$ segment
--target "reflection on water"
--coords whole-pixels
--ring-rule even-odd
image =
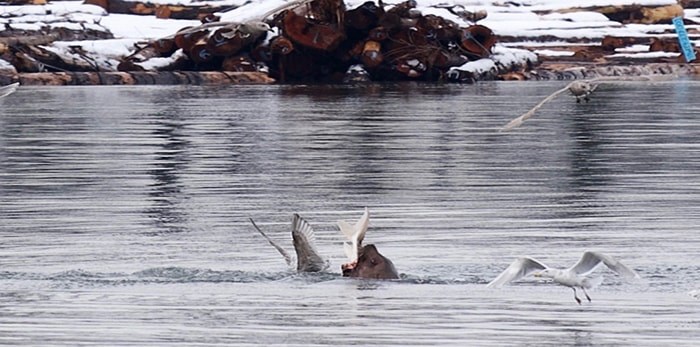
[[[148,216],[153,219],[157,228],[166,232],[177,232],[186,231],[182,228],[186,223],[188,212],[186,208],[182,206],[182,200],[188,199],[186,192],[184,192],[180,178],[180,172],[188,166],[189,159],[185,150],[191,145],[186,138],[186,132],[177,114],[168,112],[157,116],[156,127],[152,133],[154,138],[163,140],[160,150],[155,152],[154,164],[155,168],[150,173],[153,177],[153,182],[149,188],[148,193],[155,206],[148,211]]]
[[[568,95],[556,99],[514,132],[498,133],[500,127],[564,83],[485,83],[477,85],[373,85],[366,88],[329,86],[22,88],[1,102],[0,133],[0,344],[5,345],[204,345],[579,345],[695,345],[700,301],[690,294],[700,289],[700,238],[695,229],[700,217],[699,101],[700,85],[693,80],[654,84],[602,85],[590,103],[577,105]],[[576,306],[569,289],[529,280],[494,291],[484,287],[517,256],[530,255],[556,267],[572,264],[586,248],[612,254],[644,275],[643,284],[627,284],[608,272],[604,284],[591,294],[594,302]],[[340,279],[340,264],[345,261],[335,220],[357,220],[364,206],[370,207],[372,219],[367,239],[397,264],[402,280],[381,282]],[[297,275],[287,268],[282,258],[253,230],[247,219],[252,216],[278,243],[291,250],[289,223],[293,212],[301,213],[315,228],[320,252],[332,260],[329,273]]]

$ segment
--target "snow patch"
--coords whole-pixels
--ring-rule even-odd
[[[535,53],[539,56],[560,57],[564,57],[573,56],[575,52],[571,51],[554,50],[544,49],[538,49],[533,52]]]

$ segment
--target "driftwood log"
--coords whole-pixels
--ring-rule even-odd
[[[110,13],[123,14],[146,15],[154,15],[159,18],[186,19],[202,19],[212,15],[214,12],[220,12],[231,9],[231,6],[194,5],[167,5],[155,4],[148,1],[109,0],[85,0],[85,3],[100,6]]]
[[[264,73],[256,72],[204,71],[200,72],[184,71],[182,72],[68,72],[46,73],[23,73],[5,81],[0,75],[0,82],[4,84],[18,82],[22,85],[157,85],[180,84],[207,85],[250,84],[269,84],[275,82]]]

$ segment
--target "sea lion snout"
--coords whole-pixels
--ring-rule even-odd
[[[370,244],[362,247],[358,259],[354,262],[341,265],[342,272],[344,277],[353,277],[377,279],[398,279],[399,277],[397,272],[393,264],[390,260],[379,253],[375,246]]]
[[[346,263],[341,265],[342,275],[345,277],[350,277],[353,270],[354,270],[357,265],[357,261],[353,261],[355,262]]]

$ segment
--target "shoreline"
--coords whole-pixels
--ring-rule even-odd
[[[132,71],[128,72],[40,72],[6,75],[0,73],[0,86],[18,82],[24,86],[71,86],[104,85],[259,85],[282,84],[308,84],[306,83],[280,83],[263,72],[205,71]],[[468,84],[486,81],[524,81],[579,80],[602,77],[678,76],[693,76],[700,75],[700,63],[641,63],[619,64],[598,64],[589,62],[547,61],[529,69],[499,73],[491,70],[465,78],[461,81],[405,81],[415,83],[457,83]],[[357,85],[399,81],[360,81],[358,82],[332,83],[316,83],[319,84],[352,84]]]

